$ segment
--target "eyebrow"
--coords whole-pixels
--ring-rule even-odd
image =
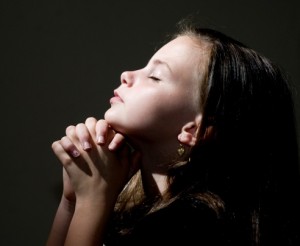
[[[158,65],[162,65],[166,66],[171,73],[173,73],[171,68],[170,68],[169,64],[161,60],[157,59],[156,59],[152,61],[153,64]]]

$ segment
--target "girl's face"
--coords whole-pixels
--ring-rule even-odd
[[[187,36],[180,36],[165,45],[159,50],[154,55],[146,66],[140,70],[123,72],[121,75],[121,85],[114,92],[114,97],[110,99],[111,107],[105,112],[105,119],[115,130],[128,136],[150,141],[158,141],[167,137],[176,137],[185,123],[194,120],[199,111],[199,84],[202,80],[207,65],[208,55],[205,49],[204,49],[191,38]]]

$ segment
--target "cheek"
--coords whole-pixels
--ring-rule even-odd
[[[191,114],[190,105],[188,105],[190,98],[185,95],[184,94],[172,91],[155,91],[155,93],[150,90],[146,92],[144,91],[136,92],[128,96],[124,104],[116,104],[106,111],[105,116],[105,120],[116,130],[125,134],[132,134],[146,137],[147,133],[151,135],[150,137],[161,136],[169,136],[178,132],[186,121],[191,119]]]
[[[138,93],[129,97],[128,97],[124,104],[116,104],[112,105],[104,114],[104,118],[115,130],[126,134],[143,135],[147,132],[153,132],[155,129],[163,127],[161,126],[166,123],[165,120],[170,112],[165,104],[169,104],[168,100],[169,99],[165,100],[156,94],[152,95],[149,93]]]
[[[173,127],[177,129],[181,124],[191,116],[191,112],[190,108],[191,108],[188,104],[188,99],[183,98],[181,94],[169,93],[170,94],[164,93],[159,94],[152,98],[147,101],[140,103],[136,109],[136,113],[140,112],[139,115],[140,119],[150,126],[168,128],[168,127],[173,128]]]

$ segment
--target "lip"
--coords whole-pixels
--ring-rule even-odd
[[[121,98],[116,90],[114,92],[114,98],[113,96],[110,100],[111,105],[113,103],[119,102],[123,102],[122,98]]]

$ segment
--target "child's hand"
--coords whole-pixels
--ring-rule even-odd
[[[64,176],[64,196],[71,201],[76,196],[76,203],[81,202],[95,202],[93,203],[102,202],[113,204],[119,193],[125,184],[129,174],[129,167],[137,162],[137,158],[131,158],[133,157],[128,146],[126,145],[124,136],[112,130],[104,120],[97,121],[95,118],[88,118],[84,124],[82,123],[72,126],[67,127],[66,132],[66,136],[52,144],[53,151],[62,164],[66,172]]]

